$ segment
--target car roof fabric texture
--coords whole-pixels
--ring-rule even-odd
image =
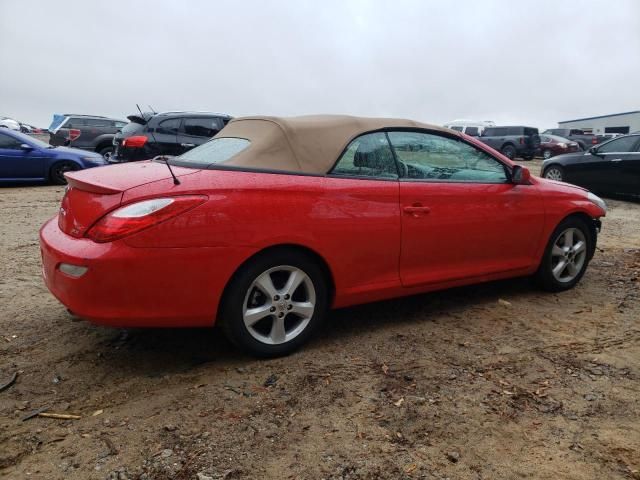
[[[231,157],[224,165],[239,167],[297,172],[312,174],[325,174],[331,169],[341,153],[354,138],[369,131],[398,128],[423,129],[442,132],[452,136],[461,136],[457,133],[447,129],[410,120],[381,118],[366,118],[341,115],[315,115],[294,117],[272,117],[262,116],[237,118],[232,120],[213,138],[247,138],[251,143],[250,147]]]

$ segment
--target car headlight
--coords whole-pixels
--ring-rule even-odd
[[[92,163],[101,164],[106,163],[103,157],[101,156],[85,156],[87,157],[82,157],[82,160],[88,162]]]
[[[595,204],[605,211],[605,213],[607,212],[607,208],[606,204],[603,199],[602,199],[596,195],[590,192],[588,192],[587,197],[587,199],[591,202]]]
[[[559,147],[563,148],[567,147],[567,144],[565,143],[559,143],[559,145],[558,143]]]

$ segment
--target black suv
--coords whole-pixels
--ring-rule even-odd
[[[113,139],[117,131],[127,125],[127,121],[100,116],[72,114],[56,114],[48,129],[50,137],[49,142],[51,146],[69,146],[96,152],[108,160],[113,150]]]
[[[115,149],[113,156],[108,160],[112,163],[118,163],[148,159],[161,155],[177,156],[193,148],[206,142],[225,126],[231,119],[230,115],[202,112],[169,112],[159,113],[146,112],[127,116],[130,121],[113,139]]]
[[[517,157],[521,157],[526,160],[533,159],[540,145],[540,139],[538,129],[536,128],[521,126],[491,126],[485,128],[481,136],[477,138],[484,143],[499,151],[510,159]]]

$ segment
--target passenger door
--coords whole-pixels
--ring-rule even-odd
[[[183,118],[177,117],[161,120],[153,130],[153,133],[147,136],[155,143],[153,150],[154,155],[171,155],[175,156],[180,155],[183,151],[178,142],[178,134]]]
[[[400,274],[403,285],[408,287],[424,284],[434,284],[531,267],[536,260],[535,255],[540,242],[544,220],[544,205],[534,185],[515,185],[510,182],[510,173],[504,164],[479,148],[467,142],[435,132],[392,131],[388,135],[400,166],[400,201],[402,230]]]
[[[397,288],[400,284],[398,266],[400,251],[400,223],[398,174],[396,164],[385,134],[379,132],[362,135],[353,140],[349,145],[325,180],[324,195],[315,203],[313,216],[316,220],[317,232],[325,247],[336,281],[336,290],[348,295],[358,295],[362,301],[368,300],[367,293],[386,288]]]
[[[587,152],[585,156],[585,161],[573,166],[574,171],[568,180],[596,192],[611,193],[622,193],[623,185],[627,180],[623,178],[622,169],[623,165],[627,165],[626,161],[636,157],[636,145],[638,141],[638,136],[630,135],[612,140],[597,147],[594,154]]]
[[[185,117],[178,135],[178,142],[182,153],[202,144],[209,140],[223,128],[223,123],[221,119],[217,117],[204,117]]]
[[[626,195],[640,195],[640,135],[636,135],[637,141],[633,151],[620,155],[621,161],[619,162],[611,161],[618,164],[616,168],[619,172],[616,183],[619,187],[618,193],[622,193]]]
[[[0,131],[0,179],[43,179],[46,175],[44,170],[45,155],[37,149],[26,150],[21,147],[21,141],[9,135],[4,134]]]

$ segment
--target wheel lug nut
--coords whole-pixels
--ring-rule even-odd
[[[293,307],[290,303],[287,307],[288,310],[291,310]]]
[[[276,295],[273,297],[274,301],[278,301],[280,299],[279,295]]]
[[[289,294],[285,294],[284,297],[285,300],[287,300],[291,297],[290,296]]]
[[[272,306],[270,309],[270,312],[275,312],[276,308]]]
[[[282,318],[284,315],[283,311],[282,313],[281,311],[278,315],[279,318]]]

